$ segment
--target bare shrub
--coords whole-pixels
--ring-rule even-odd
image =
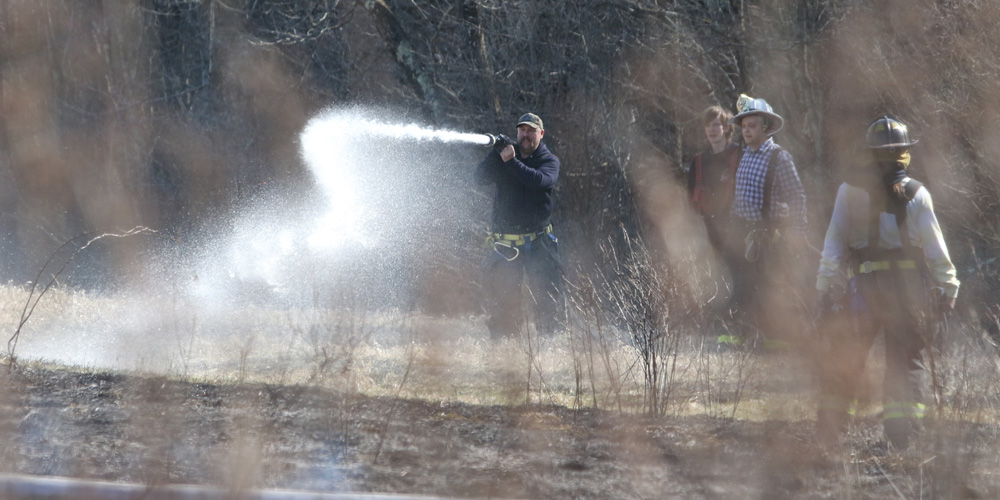
[[[695,363],[693,370],[695,377],[693,397],[710,417],[734,419],[743,401],[748,397],[747,391],[759,373],[760,369],[758,354],[749,349],[720,350],[714,338],[702,336],[694,351]]]
[[[643,382],[643,407],[649,414],[661,414],[665,412],[676,388],[677,377],[689,367],[678,365],[678,354],[682,332],[690,311],[672,307],[683,302],[674,300],[676,290],[669,267],[665,270],[654,265],[641,239],[634,239],[623,229],[621,236],[628,253],[620,256],[610,243],[603,246],[607,271],[597,271],[603,276],[601,296],[612,323],[624,332],[624,340],[635,349]]]
[[[568,292],[568,299],[573,311],[570,316],[577,320],[570,322],[569,338],[574,374],[574,403],[581,406],[583,395],[589,390],[591,397],[591,406],[595,408],[616,408],[619,412],[624,410],[623,390],[627,379],[624,376],[625,369],[615,355],[614,348],[619,342],[612,323],[606,320],[599,291],[599,287],[590,276],[580,272],[581,276],[577,283],[571,285]]]
[[[369,309],[359,297],[348,288],[344,287],[334,294],[340,300],[330,308],[317,308],[303,313],[304,317],[291,322],[294,336],[305,340],[309,353],[310,368],[307,383],[321,385],[326,381],[349,388],[356,386],[355,379],[358,373],[356,362],[359,347],[371,340],[371,329],[369,323]]]

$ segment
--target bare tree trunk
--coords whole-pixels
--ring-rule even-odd
[[[388,48],[399,64],[407,80],[417,92],[432,118],[437,122],[444,116],[436,87],[435,72],[424,63],[425,56],[419,53],[394,12],[384,0],[367,0],[364,5],[373,17],[375,24]]]
[[[490,53],[485,36],[485,31],[480,19],[481,13],[481,8],[478,1],[473,0],[474,8],[474,19],[469,19],[477,27],[476,34],[476,40],[483,65],[483,72],[484,80],[488,87],[489,96],[497,119],[500,121],[505,118],[502,106],[499,99],[494,81],[494,69],[490,57]]]

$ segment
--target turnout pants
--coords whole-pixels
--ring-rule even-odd
[[[886,362],[883,384],[883,424],[886,437],[898,449],[906,448],[924,415],[923,394],[927,385],[922,353],[930,338],[929,313],[932,309],[927,288],[919,270],[886,270],[857,275],[850,282],[849,306],[841,319],[826,322],[826,331],[821,332],[829,346],[829,350],[820,360],[821,374],[820,379],[821,391],[817,419],[818,430],[821,438],[830,438],[843,429],[858,391],[870,349],[878,333],[884,333]]]
[[[516,257],[509,259],[514,253],[491,251],[484,264],[483,293],[484,308],[487,314],[487,324],[492,338],[496,339],[517,335],[525,325],[526,312],[523,306],[522,285],[527,284],[527,300],[533,311],[537,331],[544,335],[552,335],[565,325],[566,309],[563,291],[563,265],[558,253],[558,244],[554,235],[547,233],[516,247]]]

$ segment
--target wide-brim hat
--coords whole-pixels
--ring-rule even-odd
[[[763,99],[757,99],[741,94],[737,102],[737,114],[728,122],[733,125],[739,126],[743,117],[756,114],[764,115],[770,118],[773,126],[768,131],[768,136],[773,135],[779,131],[783,126],[783,118],[779,115],[773,112],[772,107]]]

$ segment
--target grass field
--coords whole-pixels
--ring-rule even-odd
[[[575,329],[553,338],[523,337],[491,342],[481,317],[436,317],[390,310],[249,307],[211,307],[156,297],[100,295],[52,289],[20,330],[15,352],[20,370],[37,374],[52,367],[84,374],[121,374],[100,380],[123,380],[119,405],[141,412],[163,407],[163,400],[153,396],[126,396],[149,384],[124,380],[169,380],[232,395],[220,405],[274,416],[273,403],[245,402],[256,386],[278,392],[294,414],[328,408],[330,420],[320,434],[361,426],[369,431],[368,466],[378,466],[378,457],[409,440],[410,427],[441,408],[478,408],[487,413],[474,417],[453,409],[441,412],[478,429],[445,435],[458,441],[468,432],[498,433],[483,424],[525,426],[518,432],[566,433],[570,441],[600,434],[612,442],[622,439],[634,446],[636,437],[619,429],[609,436],[560,411],[600,412],[610,418],[636,419],[634,424],[656,435],[687,460],[710,461],[712,470],[755,448],[774,464],[746,463],[741,474],[778,474],[779,468],[795,468],[799,483],[774,483],[790,498],[949,498],[945,493],[968,491],[987,499],[1000,490],[1000,458],[994,450],[1000,434],[1000,364],[995,349],[967,326],[955,325],[952,339],[936,352],[934,373],[939,389],[922,442],[906,455],[887,454],[880,427],[881,344],[873,348],[855,419],[838,452],[818,467],[812,457],[801,471],[788,454],[816,455],[811,433],[816,394],[811,361],[794,353],[719,348],[707,332],[681,331],[657,357],[658,377],[651,383],[647,365],[625,331]],[[10,287],[3,288],[3,329],[14,332],[27,291]],[[316,430],[297,438],[256,438],[281,450],[306,447]],[[689,480],[705,486],[722,482],[723,499],[743,490],[717,476]],[[184,416],[197,434],[199,425],[218,426],[219,416]],[[295,487],[297,476],[274,472],[274,485]],[[279,426],[225,417],[233,426],[250,425],[259,430]],[[302,390],[329,392],[328,403],[304,397]],[[563,488],[568,479],[545,475],[536,481]],[[400,486],[397,492],[428,493],[452,490]],[[199,396],[167,397],[200,408]],[[269,468],[270,452],[266,446],[256,467]],[[360,480],[353,487],[382,491]],[[612,498],[592,492],[577,498]],[[98,426],[87,431],[100,437],[105,432]],[[188,431],[170,426],[180,439]],[[659,402],[650,415],[652,393]],[[420,452],[409,459],[424,462]],[[9,464],[6,471],[25,471]],[[660,465],[669,469],[672,458]]]

